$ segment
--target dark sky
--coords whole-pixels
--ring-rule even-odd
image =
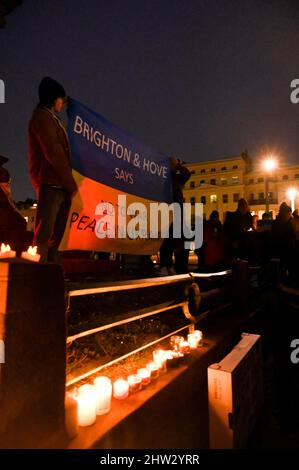
[[[38,83],[44,75],[50,75],[65,86],[67,93],[101,114],[120,127],[132,133],[145,143],[168,155],[175,153],[186,161],[200,161],[238,154],[245,148],[256,158],[265,144],[278,152],[286,163],[297,163],[299,144],[299,106],[290,102],[290,81],[299,77],[299,2],[267,0],[236,1],[222,0],[114,0],[24,0],[23,4],[7,17],[8,27],[0,31],[0,77],[6,84],[6,104],[0,104],[0,153],[11,157],[9,168],[14,180],[13,193],[15,199],[23,199],[34,195],[28,176],[27,159],[27,125],[37,98]]]

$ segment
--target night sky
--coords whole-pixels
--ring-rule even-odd
[[[23,4],[7,17],[7,28],[0,31],[0,77],[6,84],[6,104],[0,104],[0,153],[10,157],[9,168],[13,178],[13,195],[15,200],[35,196],[28,177],[27,154],[27,125],[37,100],[37,85],[43,76],[49,75],[61,82],[69,94],[101,114],[145,143],[168,155],[175,154],[189,162],[201,161],[240,154],[245,148],[257,159],[265,145],[280,154],[282,160],[289,164],[298,162],[299,138],[299,104],[295,105],[290,102],[290,82],[299,76],[299,2],[284,1],[148,0],[131,1],[121,0],[24,0]]]

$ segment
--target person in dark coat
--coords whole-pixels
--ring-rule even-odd
[[[11,194],[11,178],[9,173],[7,169],[2,166],[10,160],[8,158],[0,155],[0,230],[13,232],[26,231],[26,226],[27,224],[25,220],[17,210],[13,201]],[[0,241],[4,241],[3,236]]]
[[[41,256],[41,262],[60,262],[58,248],[64,233],[72,198],[77,193],[77,186],[72,174],[70,147],[66,129],[57,114],[62,111],[66,94],[64,88],[57,82],[49,77],[44,77],[40,83],[39,88],[39,103],[32,116],[29,126],[29,169],[32,183],[37,193],[37,214],[34,241],[38,248],[38,252]]]
[[[210,215],[209,220],[204,222],[203,229],[203,248],[202,252],[205,269],[209,272],[214,272],[223,270],[225,267],[226,256],[223,232],[223,228],[221,222],[219,218],[219,212],[215,209]]]
[[[0,155],[0,243],[4,243],[9,244],[12,249],[17,252],[18,256],[23,251],[27,250],[28,246],[32,244],[32,233],[26,230],[27,226],[27,223],[25,219],[17,210],[11,195],[11,179],[9,171],[2,166],[10,160],[8,158]]]
[[[169,275],[186,272],[188,267],[188,260],[189,250],[184,250],[184,241],[183,234],[181,238],[173,238],[173,225],[171,224],[169,231],[169,238],[165,238],[162,243],[160,250],[160,275]],[[190,172],[180,161],[180,160],[173,156],[170,160],[173,196],[173,202],[180,204],[182,210],[184,201],[183,190],[184,186],[192,174]],[[175,270],[173,266],[173,255],[175,251]],[[183,210],[181,212],[183,215]]]
[[[272,225],[272,256],[280,259],[281,275],[285,281],[290,273],[292,276],[298,269],[296,266],[297,262],[295,254],[296,254],[296,236],[293,223],[291,209],[284,201],[280,206],[278,214]]]
[[[253,229],[253,219],[251,214],[249,208],[247,201],[242,197],[238,202],[238,206],[236,212],[227,212],[225,221],[224,226],[224,231],[226,236],[228,253],[229,253],[231,259],[235,258],[239,258],[248,259],[248,232],[251,232]]]

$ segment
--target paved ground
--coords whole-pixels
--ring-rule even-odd
[[[278,302],[276,304],[275,293],[266,300],[264,312],[265,316],[264,331],[264,367],[265,403],[263,411],[249,444],[249,448],[272,449],[299,449],[299,364],[293,364],[290,359],[291,350],[290,345],[292,339],[299,338],[299,310]]]

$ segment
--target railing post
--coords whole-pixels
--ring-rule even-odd
[[[0,448],[40,448],[55,446],[55,439],[60,439],[64,432],[64,408],[66,353],[66,333],[64,283],[61,268],[57,265],[46,265],[18,260],[0,261],[0,340],[4,341],[5,351],[5,363],[1,364],[0,375]]]

